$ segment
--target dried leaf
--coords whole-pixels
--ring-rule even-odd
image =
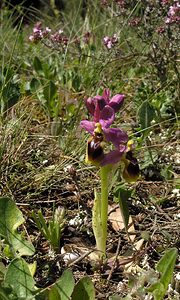
[[[116,203],[108,206],[108,210],[109,214],[108,219],[111,224],[112,227],[116,232],[124,229],[125,227],[124,223],[124,219],[121,212],[120,207],[117,207]],[[135,238],[135,234],[131,234],[136,232],[133,224],[132,218],[133,217],[129,216],[128,231],[130,240],[133,242]],[[118,208],[115,208],[116,207]]]

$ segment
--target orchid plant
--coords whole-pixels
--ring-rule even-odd
[[[110,175],[112,170],[117,167],[120,161],[124,162],[124,166],[122,174],[123,178],[128,181],[135,181],[139,175],[139,168],[137,160],[133,155],[133,151],[134,145],[132,140],[128,141],[128,134],[120,128],[111,127],[115,119],[115,115],[122,106],[125,98],[124,94],[117,94],[110,99],[110,89],[105,89],[102,96],[98,95],[94,97],[90,97],[84,101],[88,110],[93,120],[81,120],[80,126],[90,133],[90,137],[87,142],[86,158],[86,162],[94,165],[100,168],[101,190],[101,194],[98,194],[95,190],[95,197],[92,216],[92,221],[93,231],[95,236],[97,249],[100,253],[99,257],[104,257],[106,253],[107,228],[108,212],[108,195],[109,191],[108,188],[110,184]],[[108,145],[112,148],[108,151]]]

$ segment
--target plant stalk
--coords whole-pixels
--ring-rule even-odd
[[[106,249],[107,233],[107,229],[108,211],[108,179],[109,167],[108,165],[100,168],[101,187],[101,217],[102,235],[100,249],[97,250],[100,250],[102,252],[103,256],[106,254]]]

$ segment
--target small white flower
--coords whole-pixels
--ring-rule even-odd
[[[29,36],[29,41],[33,42],[34,40],[34,36],[32,35]]]
[[[61,253],[63,256],[63,258],[64,262],[69,263],[75,260],[81,256],[77,253],[72,251],[73,252],[66,252],[65,248],[63,246],[61,249]]]
[[[172,194],[174,194],[174,196],[180,197],[180,189],[175,188],[175,189],[172,190]]]
[[[107,43],[109,41],[109,37],[107,36],[103,38],[104,42]]]
[[[46,27],[45,30],[48,34],[49,33],[51,32],[51,29],[48,27]]]

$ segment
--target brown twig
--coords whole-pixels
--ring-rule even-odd
[[[111,278],[116,264],[117,258],[119,254],[121,241],[121,239],[119,236],[117,248],[116,251],[116,253],[112,266],[109,274],[107,280],[107,282],[109,282]]]

